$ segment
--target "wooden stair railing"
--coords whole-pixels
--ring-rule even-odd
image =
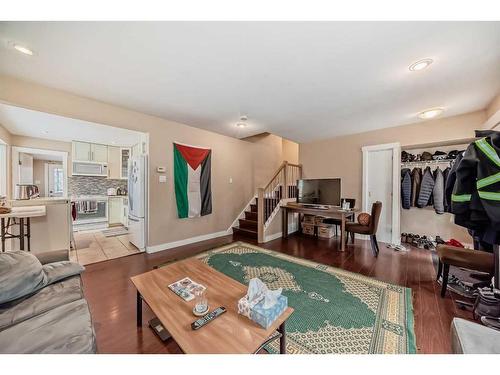
[[[258,243],[264,242],[264,235],[265,229],[270,221],[274,217],[275,211],[279,210],[279,206],[282,199],[297,198],[297,180],[302,178],[302,165],[289,163],[285,160],[279,168],[266,186],[257,190],[257,217]]]

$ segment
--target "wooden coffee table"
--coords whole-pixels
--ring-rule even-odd
[[[207,353],[256,353],[273,340],[280,339],[280,353],[284,354],[286,350],[285,322],[292,313],[294,308],[288,307],[284,312],[272,325],[269,329],[265,329],[237,312],[237,301],[247,293],[247,287],[196,259],[190,258],[130,278],[137,290],[137,325],[142,327],[142,300],[148,305],[184,353],[196,354]],[[226,312],[198,330],[191,330],[191,323],[198,319],[192,312],[194,301],[186,302],[169,289],[168,285],[185,277],[189,277],[195,282],[202,284],[207,288],[207,295],[211,311],[216,308],[222,306],[226,308]]]

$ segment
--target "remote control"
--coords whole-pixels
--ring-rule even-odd
[[[191,326],[193,330],[196,330],[202,327],[227,311],[224,307],[218,307],[218,308],[192,323]]]

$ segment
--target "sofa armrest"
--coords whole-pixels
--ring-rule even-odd
[[[50,263],[52,263],[60,261],[68,261],[69,259],[69,250],[57,250],[55,251],[51,251],[34,254],[38,259],[42,265]]]

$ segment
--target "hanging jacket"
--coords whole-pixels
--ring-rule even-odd
[[[449,212],[449,207],[451,203],[448,199],[446,193],[446,188],[447,182],[451,168],[449,167],[447,167],[443,172],[443,200],[444,212]],[[450,194],[450,198],[451,200],[451,196]]]
[[[401,170],[401,194],[402,208],[405,209],[410,209],[411,201],[411,194],[412,184],[410,172],[410,169],[406,168],[405,168]]]
[[[435,182],[432,194],[433,198],[433,204],[436,214],[444,214],[444,180],[443,173],[439,167],[434,171],[434,182]]]
[[[451,200],[452,194],[456,180],[456,172],[459,165],[463,157],[463,153],[459,153],[455,159],[455,160],[451,168],[446,181],[445,188],[445,199],[448,205],[448,209],[447,212],[451,212]]]
[[[417,205],[418,195],[419,195],[422,176],[422,172],[421,168],[414,168],[411,174],[412,185],[411,188],[411,206],[414,207]]]
[[[425,207],[428,203],[433,190],[435,184],[433,176],[430,167],[426,167],[423,173],[423,175],[417,202],[417,207],[421,208]]]
[[[489,135],[474,142],[468,147],[456,171],[456,179],[452,196],[452,211],[455,215],[455,223],[473,230],[481,231],[483,235],[483,241],[493,244],[500,243],[500,132],[488,131]]]

